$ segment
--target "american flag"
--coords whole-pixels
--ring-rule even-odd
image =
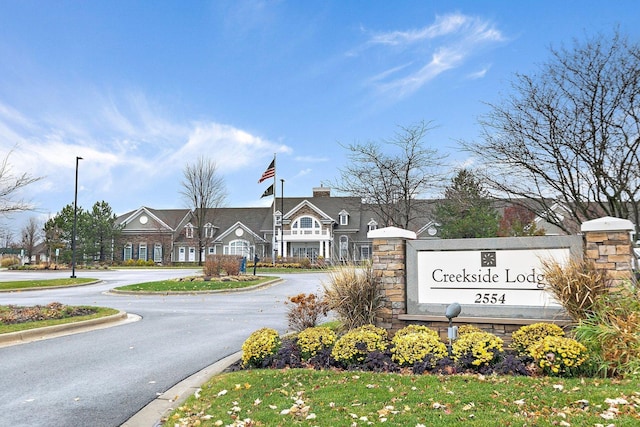
[[[270,178],[274,178],[275,176],[275,157],[271,162],[268,167],[263,173],[261,177],[257,183],[261,183],[266,180]]]

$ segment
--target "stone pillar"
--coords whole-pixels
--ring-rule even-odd
[[[375,325],[386,329],[392,334],[406,325],[404,321],[398,319],[399,315],[406,314],[406,240],[416,238],[415,233],[393,227],[389,227],[368,232],[368,237],[373,240],[373,250],[372,257],[374,274],[376,275],[378,290],[381,297],[381,305],[376,314]]]
[[[607,271],[614,287],[622,282],[633,278],[633,251],[631,233],[635,228],[630,220],[611,217],[604,217],[583,223],[580,230],[584,233],[585,247],[585,259],[594,261],[597,267]]]

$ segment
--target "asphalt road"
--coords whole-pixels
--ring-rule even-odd
[[[73,305],[95,305],[115,308],[143,317],[139,321],[98,330],[0,348],[0,424],[14,427],[23,426],[71,427],[76,426],[119,426],[151,401],[180,381],[211,364],[240,350],[243,341],[255,330],[261,327],[272,327],[284,334],[287,328],[285,300],[290,296],[319,291],[326,276],[319,274],[281,275],[285,282],[266,288],[246,292],[169,296],[136,296],[108,294],[109,289],[127,284],[191,275],[195,270],[151,270],[77,271],[77,277],[95,277],[104,281],[94,285],[53,290],[0,293],[0,304],[30,305],[57,302]],[[70,272],[13,272],[1,271],[0,281],[31,279],[37,277],[68,277]]]

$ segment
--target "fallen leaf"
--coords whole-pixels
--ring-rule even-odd
[[[625,405],[628,404],[628,401],[622,398],[617,398],[613,399],[607,398],[604,402],[610,405],[616,405],[621,404]]]

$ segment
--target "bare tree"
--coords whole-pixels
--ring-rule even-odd
[[[27,173],[16,175],[12,173],[10,165],[8,161],[12,152],[10,151],[0,162],[0,215],[7,215],[12,213],[26,211],[32,209],[32,205],[18,195],[20,190],[29,185],[41,179],[41,177],[34,177]]]
[[[551,59],[542,65],[538,73],[532,75],[516,74],[511,93],[498,104],[490,104],[491,112],[481,118],[483,142],[463,143],[465,148],[484,160],[486,180],[494,191],[517,198],[553,224],[570,233],[575,232],[575,226],[584,221],[605,215],[630,219],[638,226],[639,220],[640,172],[639,161],[640,131],[640,45],[630,42],[615,29],[612,38],[600,35],[582,42],[574,40],[572,48],[550,49]]]
[[[27,223],[22,230],[22,244],[25,250],[26,257],[30,260],[33,255],[34,249],[41,237],[43,228],[41,223],[34,217],[30,217]]]
[[[350,163],[341,170],[339,180],[330,184],[339,191],[357,197],[361,197],[381,219],[385,226],[396,226],[408,229],[412,220],[420,215],[415,200],[443,182],[441,170],[446,156],[438,153],[436,149],[425,146],[424,139],[429,130],[433,129],[431,123],[420,122],[414,125],[402,127],[392,139],[379,142],[353,143],[342,147],[348,150]]]
[[[206,244],[205,226],[209,223],[213,224],[215,209],[223,206],[227,195],[225,183],[221,176],[218,175],[216,162],[201,156],[194,164],[187,164],[183,172],[182,190],[180,192],[185,199],[187,206],[193,210],[194,222],[194,232],[197,239],[198,247],[198,265],[202,265],[202,250]]]

